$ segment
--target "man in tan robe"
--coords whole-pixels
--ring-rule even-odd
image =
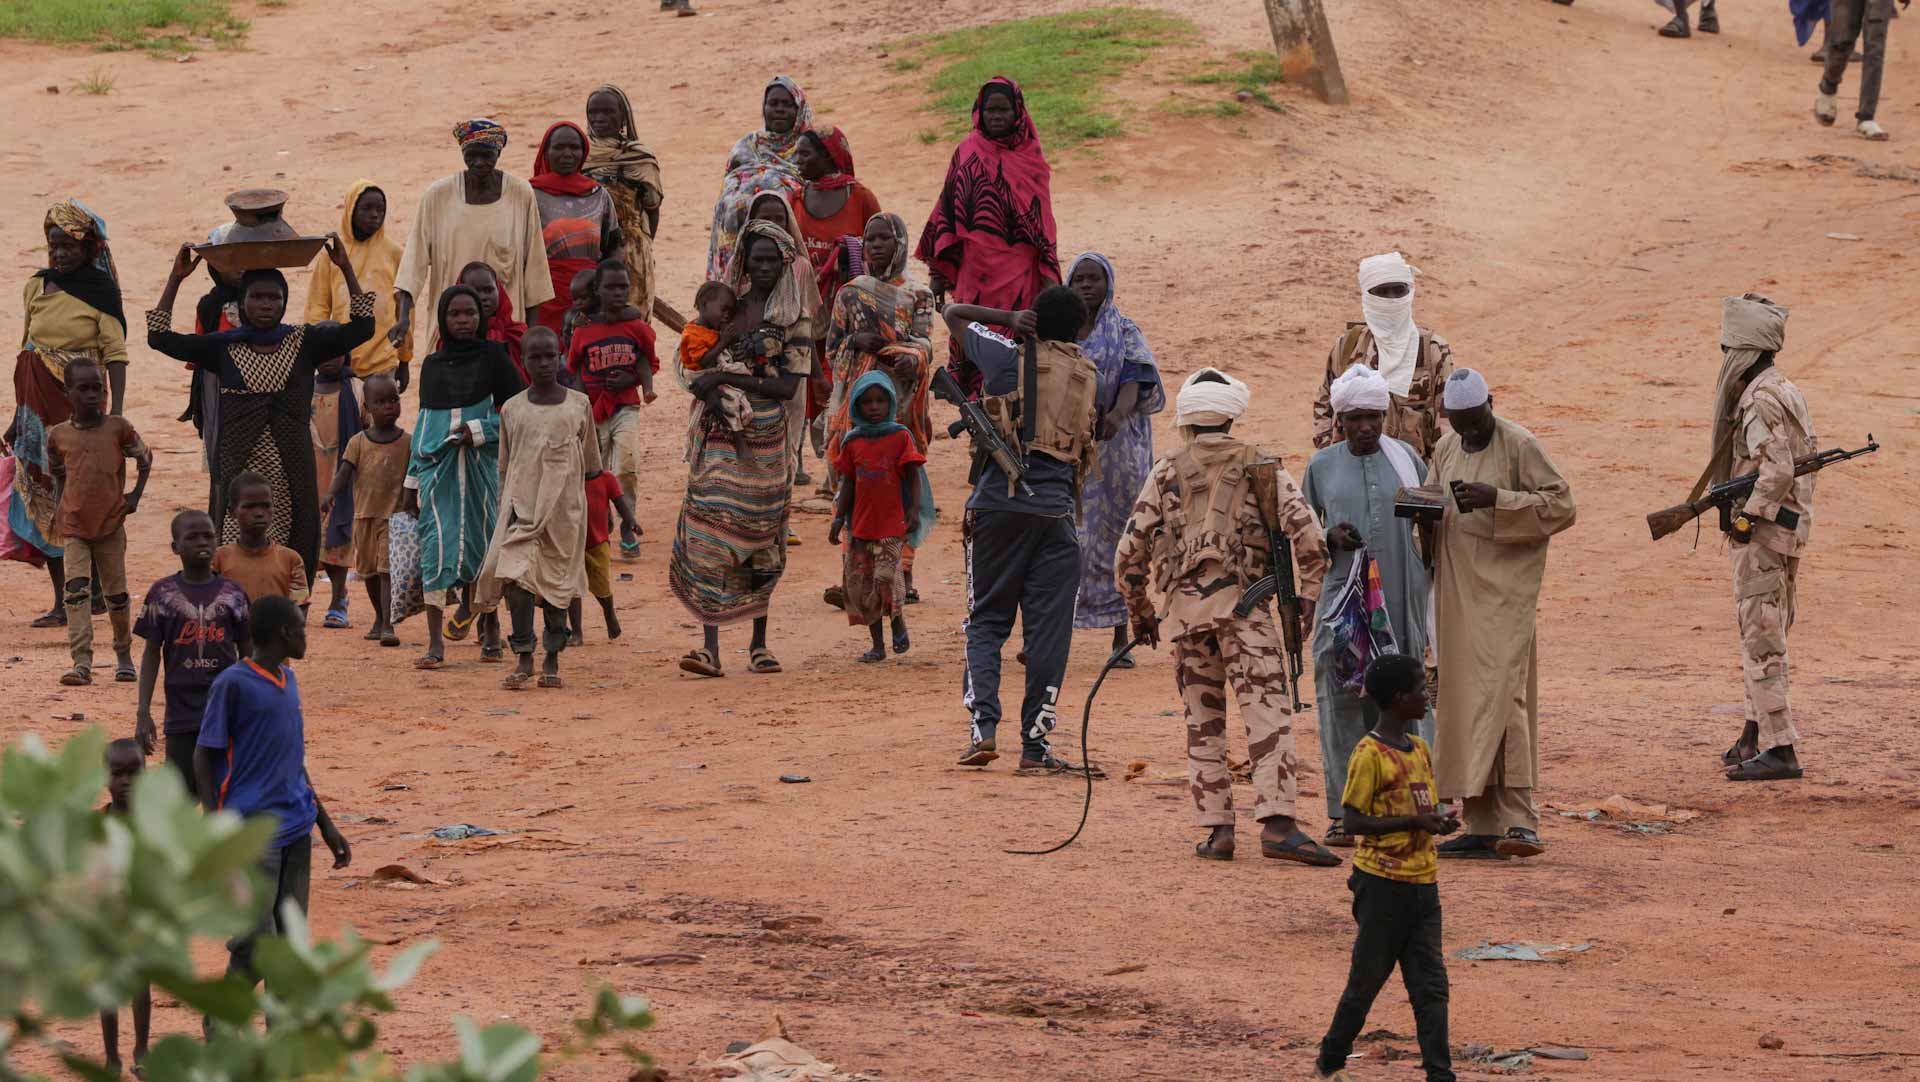
[[[1535,615],[1547,560],[1548,539],[1576,521],[1572,492],[1539,441],[1523,427],[1495,415],[1485,381],[1476,371],[1457,368],[1444,386],[1443,406],[1451,431],[1435,447],[1431,479],[1452,495],[1439,527],[1434,582],[1440,686],[1434,768],[1442,799],[1462,799],[1466,835],[1438,846],[1441,856],[1501,859],[1543,852],[1531,792],[1538,778],[1538,693]]]
[[[1774,365],[1775,352],[1783,345],[1787,310],[1756,294],[1723,299],[1722,368],[1715,394],[1712,460],[1702,484],[1718,484],[1738,475],[1758,474],[1753,490],[1734,518],[1728,541],[1746,693],[1746,717],[1741,735],[1722,757],[1730,781],[1793,780],[1803,775],[1794,747],[1799,738],[1790,711],[1787,639],[1793,620],[1797,573],[1813,522],[1814,473],[1794,477],[1794,460],[1818,452],[1817,439],[1804,396]]]

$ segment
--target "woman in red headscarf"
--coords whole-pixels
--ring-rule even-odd
[[[973,106],[973,130],[954,152],[940,198],[931,212],[914,254],[930,267],[930,283],[936,295],[950,295],[950,301],[1016,311],[1029,307],[1041,289],[1062,282],[1050,193],[1050,168],[1019,88],[1012,80],[997,76],[983,86]],[[950,365],[969,394],[977,393],[981,376],[956,350]]]
[[[814,269],[820,296],[820,312],[829,312],[841,285],[866,271],[859,254],[860,238],[869,219],[882,211],[877,197],[856,178],[849,141],[838,127],[809,129],[801,135],[793,159],[805,187],[788,195],[800,235],[792,239],[802,245]],[[807,418],[811,421],[827,409],[832,389],[831,367],[820,363],[808,380]],[[824,336],[816,345],[816,356],[823,356]]]
[[[590,143],[579,125],[562,121],[551,126],[543,136],[534,163],[534,175],[528,179],[535,193],[554,296],[534,311],[534,321],[559,333],[572,300],[571,283],[577,272],[594,268],[602,259],[621,253],[623,243],[616,209],[609,193],[582,171]]]

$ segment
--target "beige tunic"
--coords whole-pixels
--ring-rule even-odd
[[[1496,507],[1461,514],[1450,503],[1440,526],[1434,577],[1439,692],[1434,768],[1443,799],[1478,796],[1486,790],[1497,759],[1504,748],[1503,785],[1518,789],[1534,787],[1538,776],[1536,613],[1547,560],[1548,538],[1575,523],[1575,507],[1570,488],[1538,440],[1522,426],[1496,417],[1496,432],[1486,449],[1468,454],[1456,433],[1447,433],[1436,446],[1431,477],[1444,488],[1456,480],[1493,485],[1498,491]]]
[[[519,177],[504,173],[501,197],[494,203],[482,205],[467,204],[461,173],[434,182],[423,194],[393,285],[413,296],[415,321],[426,329],[428,344],[437,340],[438,298],[470,261],[482,261],[492,267],[516,320],[531,322],[533,309],[554,296],[540,217],[532,187]]]
[[[518,584],[549,606],[564,607],[583,593],[587,523],[584,477],[602,469],[589,400],[582,392],[568,390],[566,400],[556,405],[535,405],[524,390],[506,403],[500,411],[499,460],[501,495],[494,533],[479,578],[479,607],[489,610],[497,604],[507,584]]]

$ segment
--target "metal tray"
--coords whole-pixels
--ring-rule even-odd
[[[229,276],[237,276],[249,270],[268,268],[299,268],[307,266],[326,245],[326,237],[298,237],[290,239],[265,241],[242,241],[195,245],[193,250],[215,269]]]

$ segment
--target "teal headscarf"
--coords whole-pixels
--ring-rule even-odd
[[[906,428],[895,420],[898,407],[898,392],[891,377],[883,371],[873,370],[859,377],[849,390],[847,400],[850,420],[854,423],[842,442],[863,438],[881,438],[896,432],[907,432]],[[907,524],[906,544],[916,548],[921,546],[930,533],[936,518],[933,493],[927,471],[923,468],[917,471],[919,495],[917,517]],[[869,388],[879,387],[886,396],[888,405],[885,418],[878,422],[866,422],[859,409],[860,398]],[[912,503],[906,486],[914,483],[911,477],[902,477],[902,506]]]

